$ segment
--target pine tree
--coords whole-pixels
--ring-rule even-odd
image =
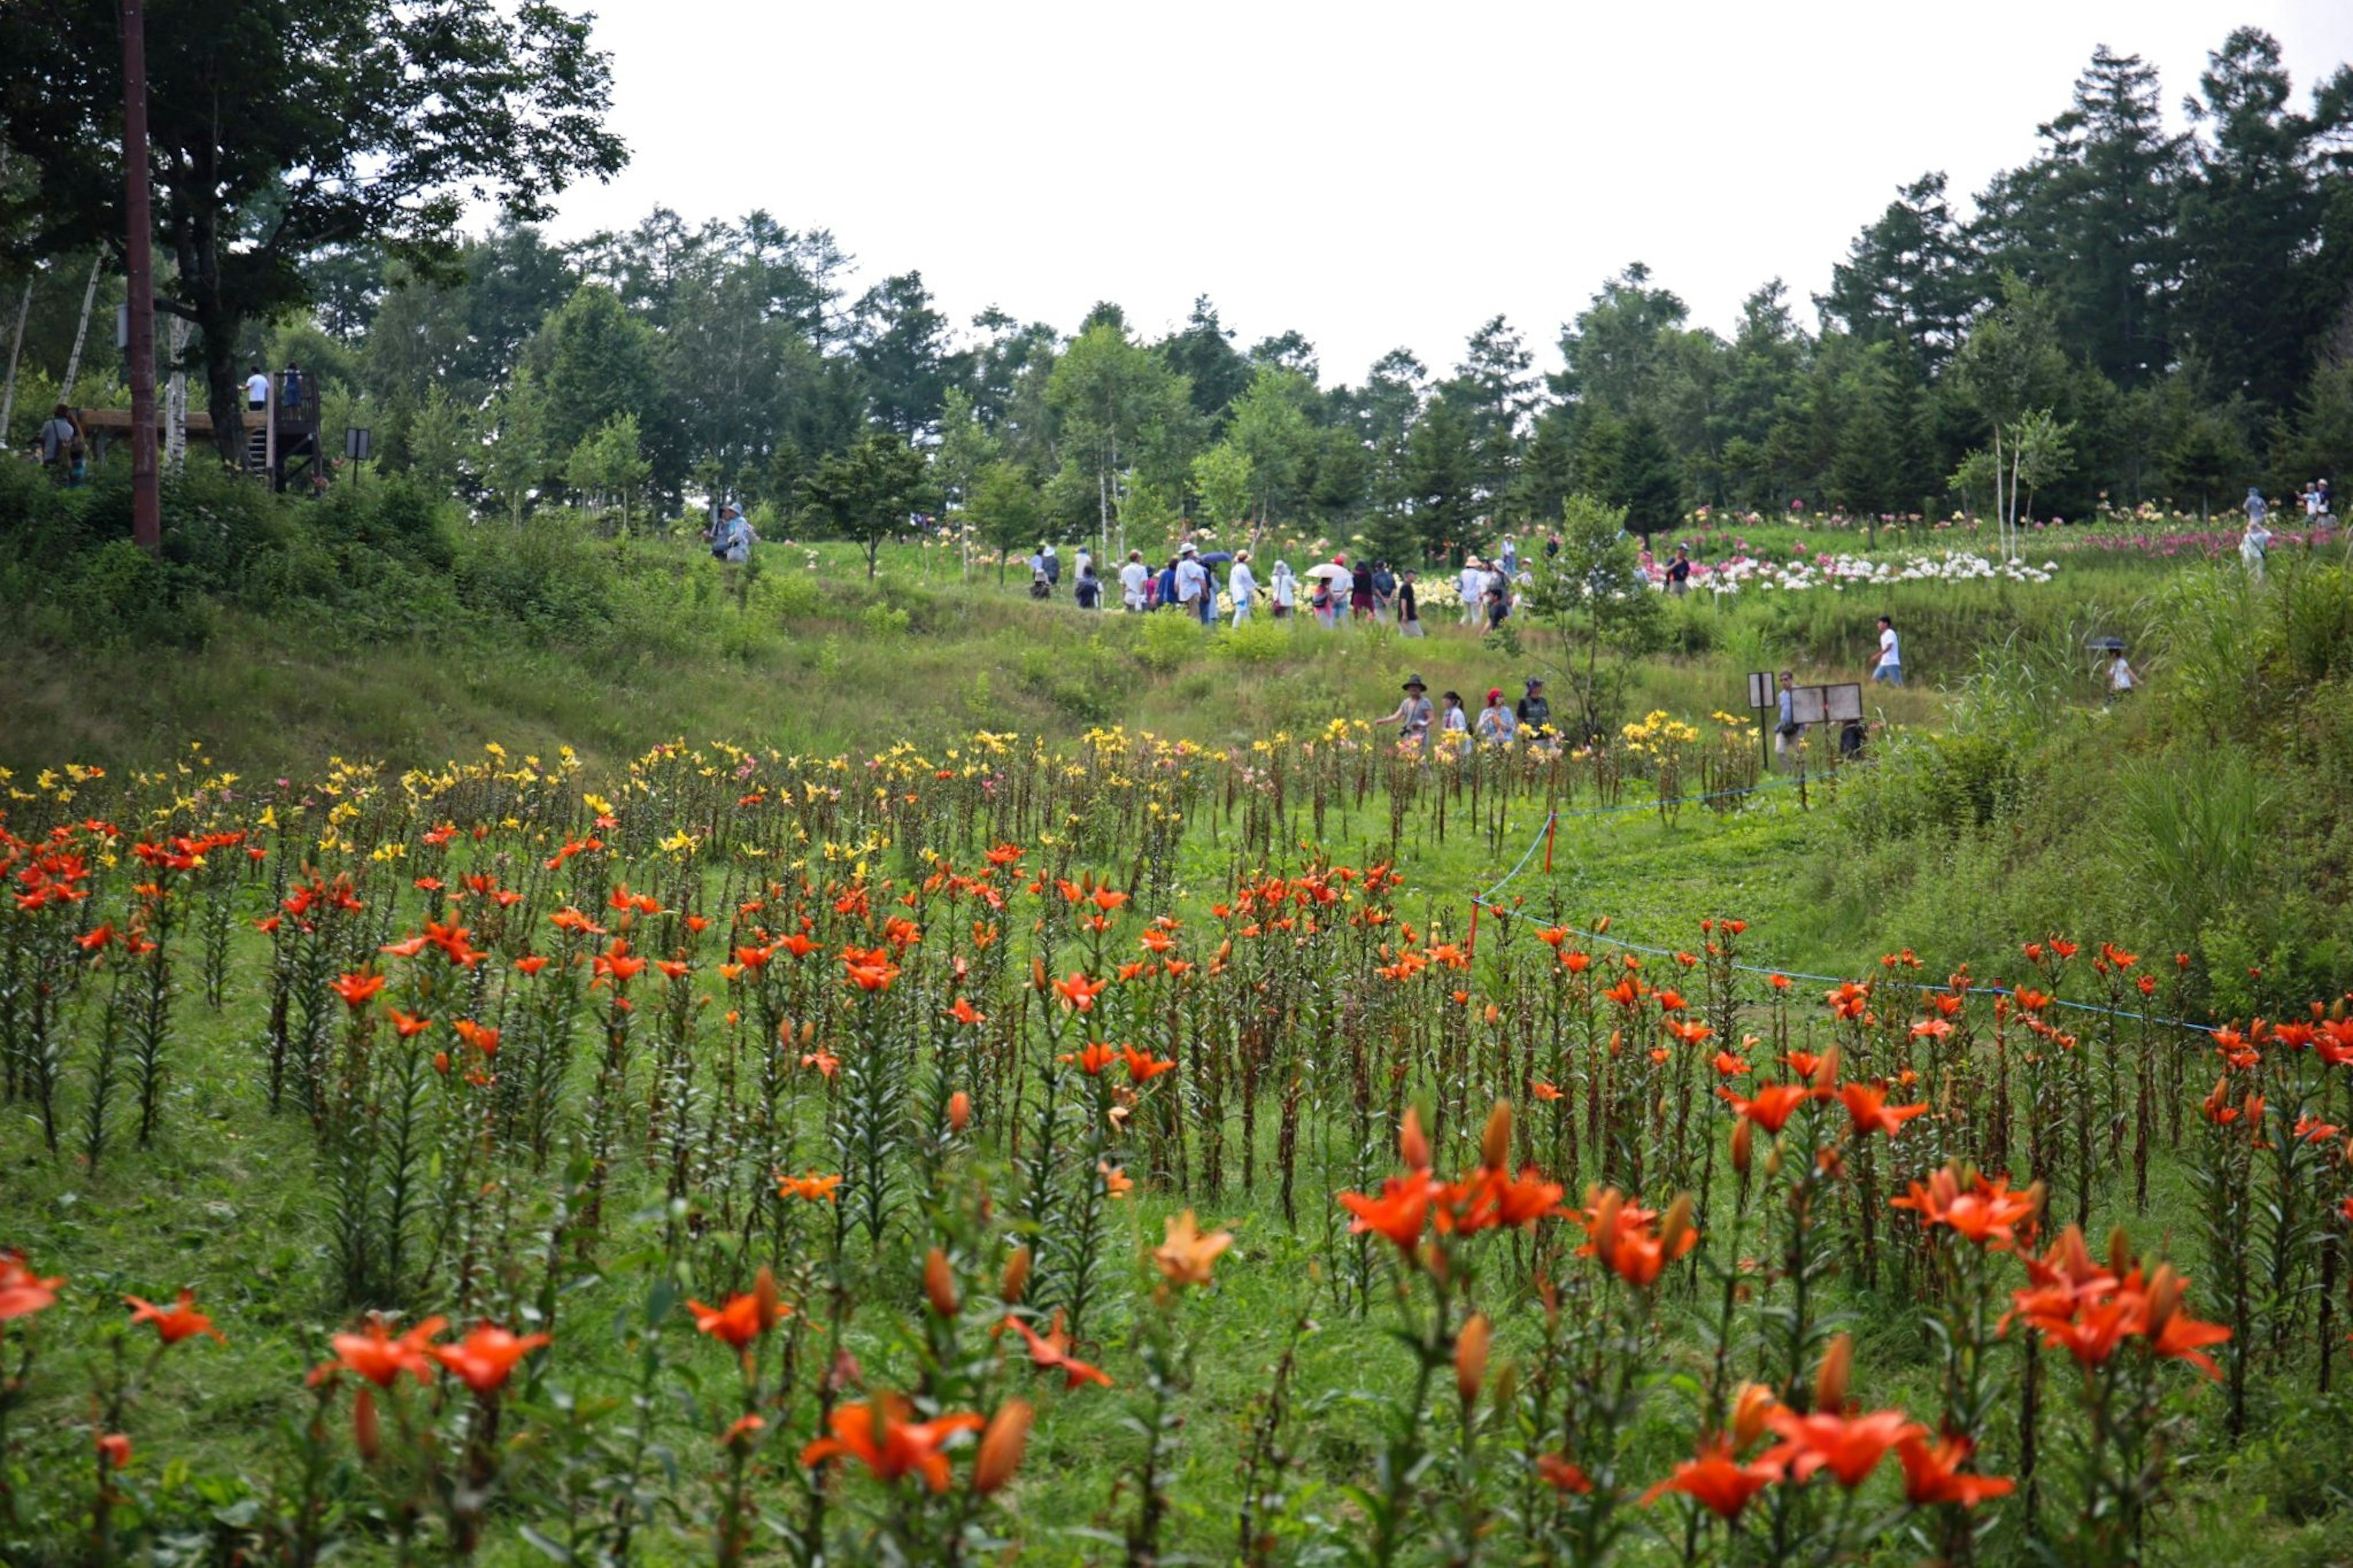
[[[1679,525],[1683,515],[1683,487],[1675,455],[1653,419],[1640,413],[1627,422],[1613,500],[1626,508],[1629,527],[1644,535],[1671,531]]]

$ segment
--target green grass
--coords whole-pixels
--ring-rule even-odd
[[[2270,730],[2222,735],[2179,752],[2211,686],[2167,677],[2217,638],[2169,645],[2150,608],[2166,575],[2102,562],[2047,585],[1938,585],[1669,606],[1671,648],[1634,672],[1629,711],[1660,708],[1694,721],[1739,706],[1746,669],[1795,665],[1802,681],[1857,679],[1883,606],[1905,626],[1909,689],[1868,693],[1890,731],[1880,770],[1764,794],[1737,810],[1572,816],[1498,897],[1645,945],[1692,947],[1703,916],[1743,916],[1756,963],[1825,973],[1870,973],[1880,953],[1915,947],[1936,976],[1960,962],[2005,973],[2020,937],[2058,930],[2200,953],[2200,973],[2271,965],[2277,993],[2210,997],[2277,1004],[2334,972],[2345,922],[2342,834],[2326,805],[2330,759],[2353,756],[2353,706],[2307,692],[2293,752]],[[463,614],[404,630],[225,603],[199,647],[29,640],[0,695],[0,764],[29,772],[72,757],[120,769],[177,759],[191,742],[250,779],[306,775],[332,754],[426,767],[497,742],[515,754],[578,746],[595,779],[664,740],[728,738],[801,754],[947,742],[977,728],[1039,731],[1064,743],[1107,724],[1231,747],[1387,711],[1405,669],[1474,696],[1542,664],[1535,638],[1517,659],[1436,620],[1418,642],[1375,631],[1196,635],[1165,616],[1087,616],[982,578],[968,587],[913,550],[891,550],[873,585],[843,549],[770,547],[748,586],[683,544],[599,544],[601,609],[522,626]],[[257,1087],[264,944],[246,935],[223,1013],[182,998],[164,1141],[152,1152],[120,1151],[96,1176],[46,1159],[21,1117],[0,1125],[14,1244],[70,1280],[74,1312],[193,1285],[232,1338],[174,1351],[138,1414],[139,1472],[187,1520],[207,1513],[195,1474],[268,1476],[283,1465],[280,1426],[301,1410],[298,1375],[337,1316],[324,1288],[311,1134],[298,1118],[267,1116]],[[1208,1215],[1240,1237],[1213,1298],[1198,1304],[1196,1381],[1176,1451],[1175,1546],[1208,1561],[1229,1553],[1238,1451],[1291,1323],[1304,1315],[1294,1436],[1307,1477],[1361,1477],[1408,1367],[1384,1318],[1341,1310],[1326,1278],[1329,1192],[1354,1178],[1325,1139],[1306,1163],[1296,1232],[1262,1184]],[[2182,1481],[2150,1544],[2154,1561],[2326,1563],[2353,1554],[2353,1500],[2316,1459],[2353,1438],[2353,1404],[2304,1394],[2259,1379],[2257,1437],[2228,1445],[2205,1403],[2175,1433]],[[1013,1501],[1027,1561],[1104,1561],[1134,1503],[1116,1485],[1134,1449],[1135,1363],[1121,1331],[1089,1347],[1123,1382],[1117,1394],[1052,1396]],[[1442,842],[1426,815],[1407,828],[1401,913],[1427,931],[1461,934],[1472,891],[1491,888],[1540,834],[1542,804],[1516,798],[1481,829],[1458,813]],[[628,1361],[612,1328],[641,1304],[662,1231],[649,1189],[634,1190],[612,1267],[567,1295],[556,1389],[601,1395],[625,1387]],[[1930,1374],[1915,1302],[1854,1292],[1846,1300],[1876,1404],[1926,1402]],[[2189,1260],[2198,1204],[2183,1166],[2162,1161],[2145,1217],[2110,1188],[2092,1217]],[[2087,628],[2125,626],[2151,647],[2157,688],[2139,707],[2105,712],[2077,648]],[[32,1430],[86,1442],[88,1350],[46,1353]],[[1197,920],[1232,869],[1229,824],[1197,823],[1182,851],[1180,914]],[[903,1361],[897,1311],[910,1283],[881,1269],[850,1344],[870,1369]],[[1356,864],[1385,849],[1388,820],[1378,798],[1337,805],[1314,847]],[[1660,1475],[1688,1436],[1688,1413],[1665,1401],[1631,1448]],[[1144,1197],[1119,1214],[1121,1258],[1156,1240],[1166,1200]],[[719,1377],[707,1346],[672,1332],[664,1353]],[[1346,1521],[1354,1505],[1303,1487],[1297,1510]],[[1530,1342],[1525,1310],[1504,1322],[1499,1360]],[[501,1532],[489,1562],[542,1560]],[[688,1561],[686,1545],[659,1534],[650,1559]],[[1693,1325],[1678,1321],[1674,1367],[1688,1370]]]

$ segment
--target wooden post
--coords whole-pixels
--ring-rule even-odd
[[[152,554],[161,553],[160,494],[156,443],[151,203],[142,0],[121,0],[125,103],[123,150],[126,180],[127,246],[128,367],[132,405],[132,522],[134,542]]]

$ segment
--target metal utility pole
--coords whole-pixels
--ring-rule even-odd
[[[134,542],[152,554],[161,553],[160,503],[155,402],[151,203],[142,0],[121,0],[125,100],[123,154],[126,176],[128,366],[132,399],[132,514]]]

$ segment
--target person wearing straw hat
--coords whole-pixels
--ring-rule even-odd
[[[1250,552],[1244,549],[1236,552],[1229,572],[1228,585],[1233,606],[1232,625],[1238,627],[1250,621],[1254,595],[1258,587],[1250,565]]]
[[[1432,721],[1432,707],[1427,696],[1427,687],[1419,674],[1409,674],[1402,684],[1403,695],[1395,711],[1373,721],[1377,725],[1398,724],[1400,744],[1419,746],[1426,738]]]

